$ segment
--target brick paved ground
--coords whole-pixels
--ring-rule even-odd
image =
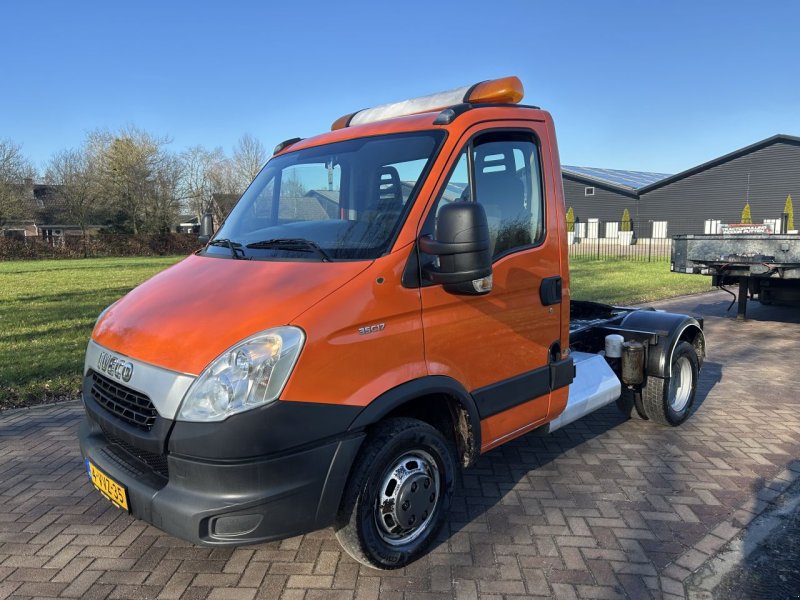
[[[149,598],[468,598],[553,596],[561,598],[666,598],[685,595],[682,581],[753,519],[792,481],[800,477],[800,312],[751,305],[751,320],[743,324],[723,315],[727,296],[715,293],[660,304],[665,308],[706,314],[709,356],[702,375],[696,414],[682,427],[670,430],[639,421],[624,421],[610,407],[549,437],[527,436],[489,453],[468,474],[455,502],[449,526],[432,553],[405,570],[383,573],[360,566],[341,552],[330,530],[274,543],[236,549],[212,549],[188,545],[124,515],[89,488],[74,435],[82,411],[76,403],[0,415],[0,597]]]

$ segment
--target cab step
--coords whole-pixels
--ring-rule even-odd
[[[569,394],[566,407],[560,415],[541,429],[542,433],[551,433],[564,426],[600,408],[617,400],[621,394],[621,384],[617,376],[608,364],[603,356],[597,354],[580,352],[571,352],[576,368],[576,376],[569,388]]]

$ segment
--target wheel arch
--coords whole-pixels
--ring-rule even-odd
[[[680,341],[686,341],[691,344],[694,348],[698,359],[699,367],[702,367],[706,353],[706,344],[704,332],[698,323],[691,323],[686,323],[672,347],[671,351],[669,364],[671,365],[675,349]]]
[[[458,381],[446,376],[427,376],[407,382],[389,390],[376,398],[356,417],[349,427],[348,431],[358,431],[366,429],[386,418],[403,416],[417,418],[432,425],[444,433],[451,436],[456,444],[460,463],[466,467],[473,463],[480,453],[481,441],[480,416],[473,398]]]
[[[633,311],[622,320],[621,327],[656,333],[658,337],[657,344],[649,348],[647,363],[647,376],[654,376],[668,379],[671,375],[672,360],[675,349],[679,342],[686,341],[693,345],[698,357],[698,361],[701,366],[705,356],[706,348],[705,337],[703,331],[703,319],[681,314],[650,310]]]

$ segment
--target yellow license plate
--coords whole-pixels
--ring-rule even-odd
[[[129,512],[129,508],[126,489],[121,485],[106,475],[101,471],[87,459],[87,465],[90,478],[93,485],[109,500],[116,506]]]

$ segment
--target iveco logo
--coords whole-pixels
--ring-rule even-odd
[[[120,358],[115,357],[106,352],[101,352],[98,358],[97,366],[100,371],[119,380],[126,382],[130,381],[133,371],[133,364]]]

